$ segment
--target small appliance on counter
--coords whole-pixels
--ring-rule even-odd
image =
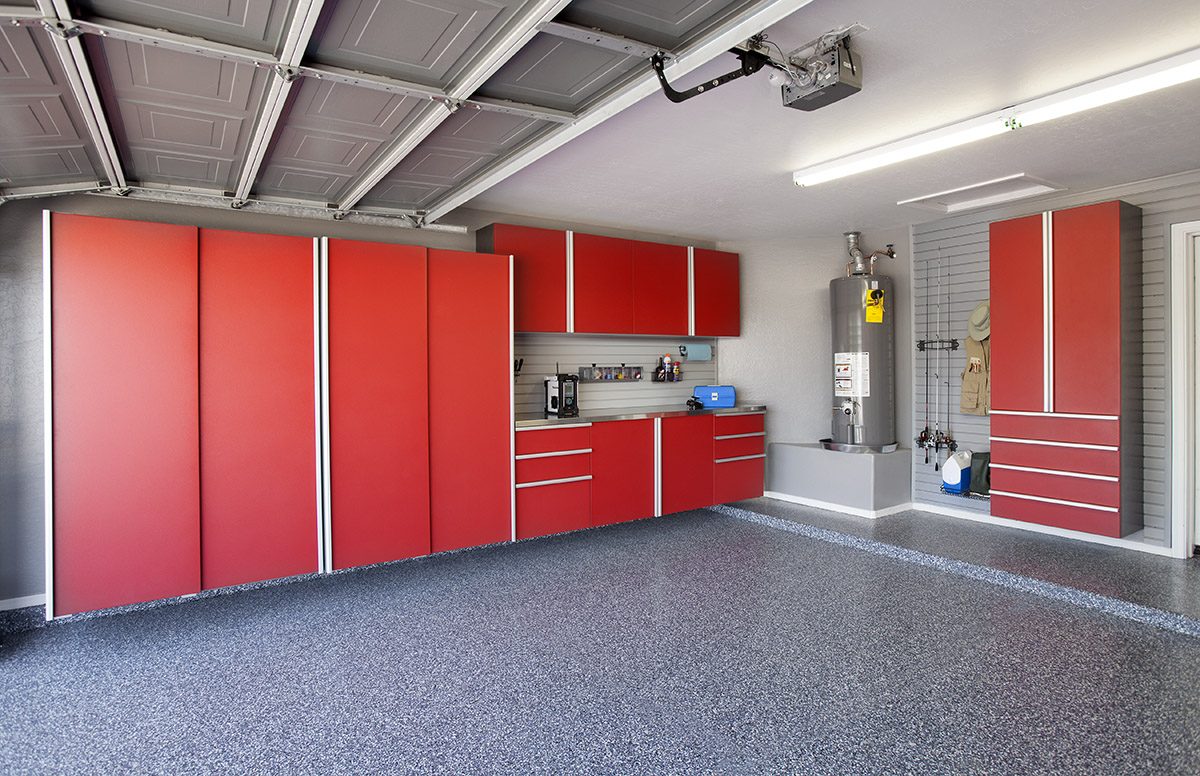
[[[696,408],[693,403],[699,403],[700,407],[708,409],[719,408],[732,408],[736,406],[736,392],[734,387],[730,385],[709,385],[707,386],[696,386],[693,391],[693,397],[688,403],[689,408]]]
[[[578,403],[578,375],[559,373],[553,376],[544,379],[545,399],[545,413],[547,417],[558,417],[563,418],[578,417],[579,412]]]

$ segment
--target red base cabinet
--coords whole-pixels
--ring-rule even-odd
[[[53,547],[52,614],[58,616],[198,592],[200,588],[200,483],[197,229],[191,227],[55,214],[50,219],[53,371]]]
[[[764,490],[765,466],[765,416],[761,413],[719,415],[714,417],[714,503],[719,504],[761,497]]]
[[[431,547],[436,552],[504,541],[512,536],[512,353],[510,329],[510,257],[444,250],[428,251],[429,476],[431,505]]]
[[[575,530],[590,526],[592,455],[591,434],[596,425],[581,423],[558,427],[517,430],[515,444],[516,518],[515,539],[523,539]]]
[[[1140,401],[1141,381],[1141,212],[1130,204],[1115,201],[994,223],[990,230],[991,289],[992,479],[991,513],[996,516],[1116,537],[1124,536],[1142,528]]]
[[[593,424],[591,436],[592,456],[591,525],[601,525],[644,518],[655,514],[655,494],[654,419],[611,421]]]
[[[332,566],[339,569],[428,554],[430,550],[429,402],[427,388],[426,252],[425,248],[330,239],[328,245],[328,276],[330,479]]]
[[[200,340],[201,580],[206,589],[315,572],[319,569],[317,524],[314,332],[314,252],[312,239],[201,229],[199,236],[200,278]]]
[[[713,438],[714,418],[710,415],[666,417],[661,420],[661,512],[665,514],[706,507],[713,504],[714,469],[713,458],[714,442]]]

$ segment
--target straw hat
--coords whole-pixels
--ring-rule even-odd
[[[968,326],[968,333],[970,338],[978,342],[981,342],[990,336],[990,306],[989,301],[984,301],[979,304],[972,313],[969,319]]]

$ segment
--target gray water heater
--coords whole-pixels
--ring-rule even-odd
[[[831,437],[821,442],[826,448],[846,452],[889,452],[896,449],[895,414],[895,355],[894,351],[895,299],[892,279],[874,273],[874,263],[878,257],[895,257],[892,246],[865,256],[859,245],[860,232],[849,232],[845,234],[850,260],[844,277],[835,278],[830,284],[833,384]]]

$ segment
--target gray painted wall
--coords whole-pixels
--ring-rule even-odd
[[[915,312],[919,327],[923,319],[923,277],[936,260],[938,246],[951,266],[954,285],[953,328],[962,337],[966,320],[976,300],[986,298],[988,286],[988,225],[991,221],[1054,209],[1120,199],[1142,208],[1142,337],[1143,347],[1142,370],[1145,480],[1143,541],[1159,545],[1170,545],[1170,473],[1169,469],[1170,383],[1169,345],[1170,329],[1169,293],[1171,224],[1200,220],[1200,171],[1086,193],[1061,195],[913,226],[918,300]],[[914,500],[986,512],[988,505],[939,494],[937,475],[914,454]],[[956,414],[954,432],[966,448],[987,449],[990,424],[987,418],[974,418]],[[914,398],[918,406],[913,418],[913,435],[923,423],[923,369],[914,373]],[[957,397],[962,360],[960,353],[952,371],[952,396]]]
[[[75,196],[12,202],[0,206],[0,380],[4,388],[0,392],[0,610],[15,600],[43,594],[43,476],[42,409],[41,210],[46,209],[62,212],[303,236],[325,236],[463,250],[475,250],[474,234],[451,234],[329,220],[287,218],[221,208],[194,207],[96,196]],[[565,225],[532,218],[462,209],[446,220],[475,229],[495,221],[559,228]],[[685,236],[663,236],[575,224],[571,228],[598,234],[715,247],[709,242],[690,240]]]
[[[769,442],[812,442],[831,436],[832,366],[829,300],[829,281],[843,273],[847,259],[842,229],[833,226],[828,238],[722,243],[720,249],[741,253],[742,337],[721,340],[720,381],[734,384],[742,397],[767,404],[767,438]],[[879,261],[877,272],[894,278],[896,298],[888,307],[896,318],[895,340],[898,442],[905,447],[912,446],[904,431],[912,425],[911,361],[906,357],[911,349],[911,298],[909,235],[908,229],[865,232],[862,243],[867,250],[882,249],[886,243],[895,243],[898,259]]]

